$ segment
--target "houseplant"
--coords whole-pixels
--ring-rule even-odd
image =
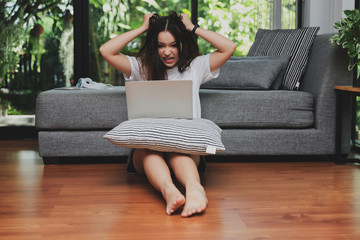
[[[338,33],[330,37],[330,41],[334,44],[336,44],[347,50],[347,53],[350,59],[349,58],[348,70],[353,71],[356,66],[359,67],[360,65],[359,53],[360,53],[360,9],[355,9],[353,10],[345,10],[344,13],[346,17],[339,21],[334,23],[333,28],[338,29]],[[360,86],[360,81],[354,81],[354,85]]]

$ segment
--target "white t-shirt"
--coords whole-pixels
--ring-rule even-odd
[[[208,55],[200,56],[196,57],[191,63],[188,69],[182,73],[179,72],[177,67],[172,68],[167,70],[168,80],[192,80],[193,84],[193,114],[194,118],[201,118],[201,107],[200,102],[199,91],[200,85],[214,78],[217,78],[220,72],[220,68],[210,73],[210,69],[209,58],[210,54],[206,54]],[[130,62],[131,66],[131,77],[124,74],[125,80],[131,80],[136,81],[147,80],[142,77],[139,68],[139,63],[135,57],[127,56]]]

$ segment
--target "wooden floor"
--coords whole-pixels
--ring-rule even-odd
[[[178,213],[169,217],[165,213],[165,206],[160,194],[155,191],[143,177],[125,174],[125,164],[68,164],[49,166],[43,166],[37,151],[37,142],[32,140],[12,141],[0,141],[0,240],[42,239],[81,240],[97,239],[154,239],[158,240],[181,239],[212,239],[216,240],[229,239],[360,239],[360,166],[348,165],[337,166],[330,162],[319,161],[309,162],[268,162],[264,163],[228,162],[209,162],[207,173],[201,176],[210,202],[205,213],[189,218],[182,218]]]

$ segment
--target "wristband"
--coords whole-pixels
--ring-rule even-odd
[[[196,24],[192,30],[193,31],[191,31],[194,35],[196,30],[199,26],[200,25]]]

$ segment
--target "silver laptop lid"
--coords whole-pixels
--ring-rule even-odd
[[[128,119],[145,118],[181,118],[192,119],[193,117],[192,81],[188,80],[159,80],[155,81],[130,81],[125,83]]]

